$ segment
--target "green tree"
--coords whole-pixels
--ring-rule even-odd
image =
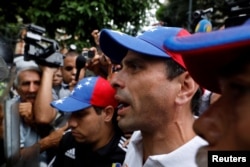
[[[92,45],[92,38],[90,35],[93,29],[109,28],[118,29],[133,35],[137,33],[143,26],[148,24],[146,21],[146,10],[151,8],[152,4],[159,4],[158,0],[114,0],[97,0],[99,1],[91,0],[45,0],[0,0],[0,23],[1,21],[0,29],[1,35],[7,36],[15,40],[21,25],[32,23],[46,28],[47,35],[52,38],[55,38],[55,32],[57,28],[64,30],[67,34],[73,37],[69,40],[65,42],[69,43],[77,43],[80,45]]]

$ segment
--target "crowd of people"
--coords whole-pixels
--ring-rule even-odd
[[[250,23],[246,22],[245,24],[220,30],[190,34],[186,29],[179,27],[156,26],[135,37],[115,30],[109,29],[93,30],[92,35],[95,40],[95,46],[88,48],[83,48],[83,52],[87,50],[93,51],[94,55],[89,60],[83,61],[80,70],[78,58],[83,55],[75,50],[63,51],[63,65],[59,67],[53,67],[39,64],[32,60],[24,60],[23,42],[18,43],[13,61],[15,67],[15,77],[8,90],[12,93],[2,95],[8,96],[11,106],[16,104],[20,119],[19,128],[19,144],[18,159],[12,166],[64,167],[68,166],[109,167],[115,166],[132,167],[162,167],[166,166],[177,167],[185,166],[190,167],[207,167],[210,160],[208,155],[209,151],[250,151],[250,136],[247,130],[250,126],[249,106],[250,92],[249,69]],[[3,53],[0,57],[0,69],[7,71],[11,69],[9,63]],[[2,129],[0,132],[2,152],[4,151],[4,133]],[[1,157],[1,165],[8,163],[8,159]],[[4,72],[0,72],[1,82],[5,79]],[[3,125],[3,116],[1,116],[1,130]],[[2,44],[0,50],[5,50]],[[0,113],[4,112],[3,105]]]

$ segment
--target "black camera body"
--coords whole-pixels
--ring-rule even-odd
[[[92,59],[94,57],[95,53],[94,51],[88,50],[89,51],[84,51],[83,50],[82,55],[87,61]]]
[[[35,25],[31,24],[26,27],[27,31],[24,40],[25,41],[24,58],[25,61],[34,60],[37,64],[52,67],[56,67],[63,66],[63,56],[59,51],[59,47],[58,43],[54,40],[46,38],[42,35],[45,33],[45,28]]]

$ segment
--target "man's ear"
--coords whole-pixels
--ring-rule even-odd
[[[114,110],[113,106],[110,105],[110,106],[105,107],[103,113],[104,111],[104,118],[105,122],[112,122],[112,119],[114,114]]]
[[[179,76],[179,81],[181,85],[179,92],[176,98],[176,103],[179,104],[183,104],[192,99],[192,98],[198,89],[199,87],[198,85],[193,79],[187,71],[185,72]]]

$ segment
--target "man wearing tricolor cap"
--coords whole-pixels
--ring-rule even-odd
[[[115,98],[119,101],[118,112],[118,124],[121,129],[126,132],[134,132],[130,140],[125,160],[123,165],[127,167],[148,167],[165,166],[178,167],[182,166],[189,167],[195,167],[195,153],[199,147],[207,143],[196,135],[192,128],[195,119],[194,112],[198,109],[201,92],[198,85],[194,81],[188,73],[180,55],[167,53],[163,46],[163,41],[167,38],[175,36],[184,36],[190,34],[184,29],[180,28],[160,27],[150,29],[135,37],[120,32],[107,29],[103,29],[100,34],[100,46],[105,55],[111,59],[113,63],[122,65],[120,69],[116,69],[116,72],[111,79],[112,86],[116,89],[116,93]]]
[[[202,147],[197,154],[197,161],[202,167],[206,166],[211,159],[207,159],[207,155],[208,151],[223,151],[227,150],[234,151],[250,151],[250,135],[249,131],[250,125],[250,79],[250,27],[248,23],[244,25],[206,33],[196,34],[184,37],[168,38],[164,44],[169,52],[176,54],[182,54],[185,63],[192,77],[203,87],[213,92],[221,94],[220,98],[208,108],[208,109],[194,124],[194,128],[195,132],[204,138],[209,143],[207,147]],[[233,162],[234,166],[249,166],[249,159],[247,163]],[[237,156],[237,152],[232,152],[231,156]],[[246,156],[241,153],[241,157]],[[229,162],[226,166],[231,166]]]
[[[60,111],[67,113],[71,113],[68,123],[71,130],[65,134],[60,142],[59,148],[54,162],[52,167],[79,167],[83,166],[94,167],[102,167],[121,166],[125,156],[126,148],[122,146],[125,141],[125,139],[122,132],[117,125],[115,110],[117,106],[117,102],[114,97],[115,91],[107,80],[101,77],[86,77],[78,82],[70,95],[62,99],[52,102],[51,105]]]

